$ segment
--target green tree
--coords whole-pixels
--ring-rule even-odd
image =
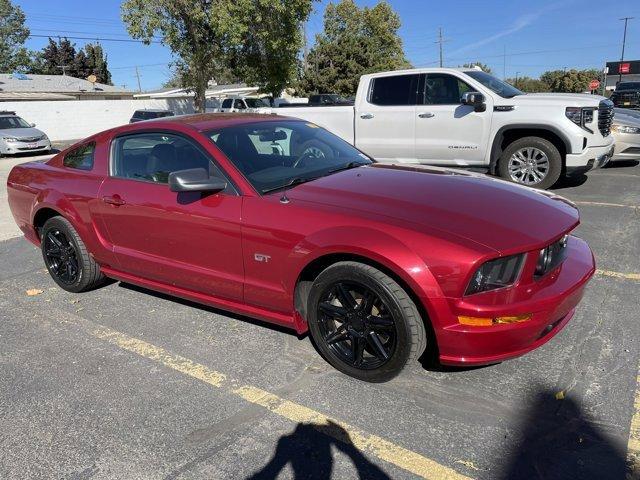
[[[411,67],[405,56],[401,40],[397,33],[400,26],[400,18],[385,0],[372,7],[359,8],[353,0],[342,0],[337,3],[331,3],[327,6],[324,16],[324,31],[316,37],[316,43],[309,53],[306,67],[303,72],[297,88],[302,94],[323,93],[337,93],[345,95],[352,95],[356,92],[360,76],[364,74],[380,71],[401,69]]]
[[[89,43],[84,46],[84,50],[86,59],[86,69],[83,73],[87,75],[79,75],[80,78],[85,78],[89,75],[94,74],[97,78],[97,82],[109,85],[112,85],[112,77],[108,67],[107,57],[100,43]],[[82,51],[77,54],[80,55]]]
[[[540,80],[549,85],[550,91],[557,92],[578,93],[587,91],[589,82],[594,79],[599,79],[601,75],[597,69],[592,69],[580,70],[572,69],[570,70],[557,70],[544,72],[540,77]]]
[[[30,33],[29,29],[25,26],[25,14],[19,6],[15,5],[9,0],[0,0],[0,72],[27,71],[31,64],[31,56],[29,51],[24,47],[24,43],[28,37]]]
[[[301,26],[308,18],[312,10],[313,0],[254,0],[249,3],[250,10],[246,16],[251,23],[248,27],[243,43],[236,52],[232,68],[248,83],[259,87],[261,91],[277,97],[296,77],[298,70],[298,54],[303,45]]]
[[[524,92],[529,93],[536,93],[547,92],[551,91],[550,86],[542,80],[525,76],[516,78],[507,78],[506,82],[514,86]]]
[[[145,0],[126,0],[122,5],[122,17],[131,36],[147,43],[151,42],[155,35],[160,35],[162,43],[168,46],[176,58],[175,66],[184,84],[191,86],[195,93],[195,105],[197,110],[205,112],[205,93],[209,80],[216,77],[221,65],[228,65],[247,34],[248,30],[254,19],[247,18],[249,0],[156,0],[152,2]]]
[[[473,68],[477,66],[481,68],[484,72],[488,73],[492,73],[492,69],[487,65],[480,62],[472,62],[470,63],[466,63],[461,66],[464,68]]]
[[[59,39],[57,43],[53,39],[49,38],[48,43],[39,54],[40,57],[38,73],[48,75],[59,75],[64,73],[73,76],[77,76],[76,55],[75,45],[66,38]]]

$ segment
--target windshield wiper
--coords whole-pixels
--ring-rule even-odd
[[[346,164],[336,168],[328,171],[327,174],[330,174],[345,170],[346,170],[359,167],[368,164],[363,162],[351,161]]]
[[[286,183],[275,187],[266,188],[261,190],[261,193],[264,194],[283,189],[288,188],[304,183],[305,183],[316,179],[320,177],[295,177]]]

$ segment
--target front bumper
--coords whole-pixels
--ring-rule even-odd
[[[616,137],[614,153],[611,160],[613,161],[635,159],[640,159],[640,134],[617,134]]]
[[[50,140],[46,139],[34,142],[12,142],[0,141],[0,154],[6,155],[10,155],[22,153],[45,151],[51,150],[51,144]]]
[[[613,140],[607,145],[585,148],[580,154],[566,154],[566,174],[571,175],[585,173],[593,169],[601,168],[607,164],[613,156],[614,150],[614,143]]]
[[[571,319],[589,281],[595,271],[595,261],[592,253],[586,242],[576,237],[569,237],[567,257],[557,269],[538,281],[532,279],[529,283],[498,291],[457,299],[448,299],[450,316],[449,325],[441,328],[434,325],[441,363],[451,365],[486,365],[522,355],[544,344],[556,335]],[[491,317],[524,315],[531,314],[532,318],[523,322],[479,327],[457,323],[457,316]]]

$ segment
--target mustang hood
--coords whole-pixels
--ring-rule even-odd
[[[537,191],[481,175],[433,167],[376,164],[340,172],[293,188],[288,194],[291,199],[330,205],[342,210],[361,211],[380,216],[381,222],[386,217],[400,219],[412,224],[447,232],[453,235],[471,240],[502,253],[511,253],[539,248],[577,226],[579,219],[577,208],[561,197]]]

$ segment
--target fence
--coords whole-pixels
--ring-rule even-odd
[[[166,109],[171,110],[176,114],[194,113],[193,100],[188,98],[178,98],[176,99],[112,100],[35,101],[9,102],[0,102],[0,110],[13,111],[28,122],[36,124],[37,128],[47,134],[52,141],[60,141],[80,139],[98,132],[120,125],[128,123],[134,111],[140,109]]]

